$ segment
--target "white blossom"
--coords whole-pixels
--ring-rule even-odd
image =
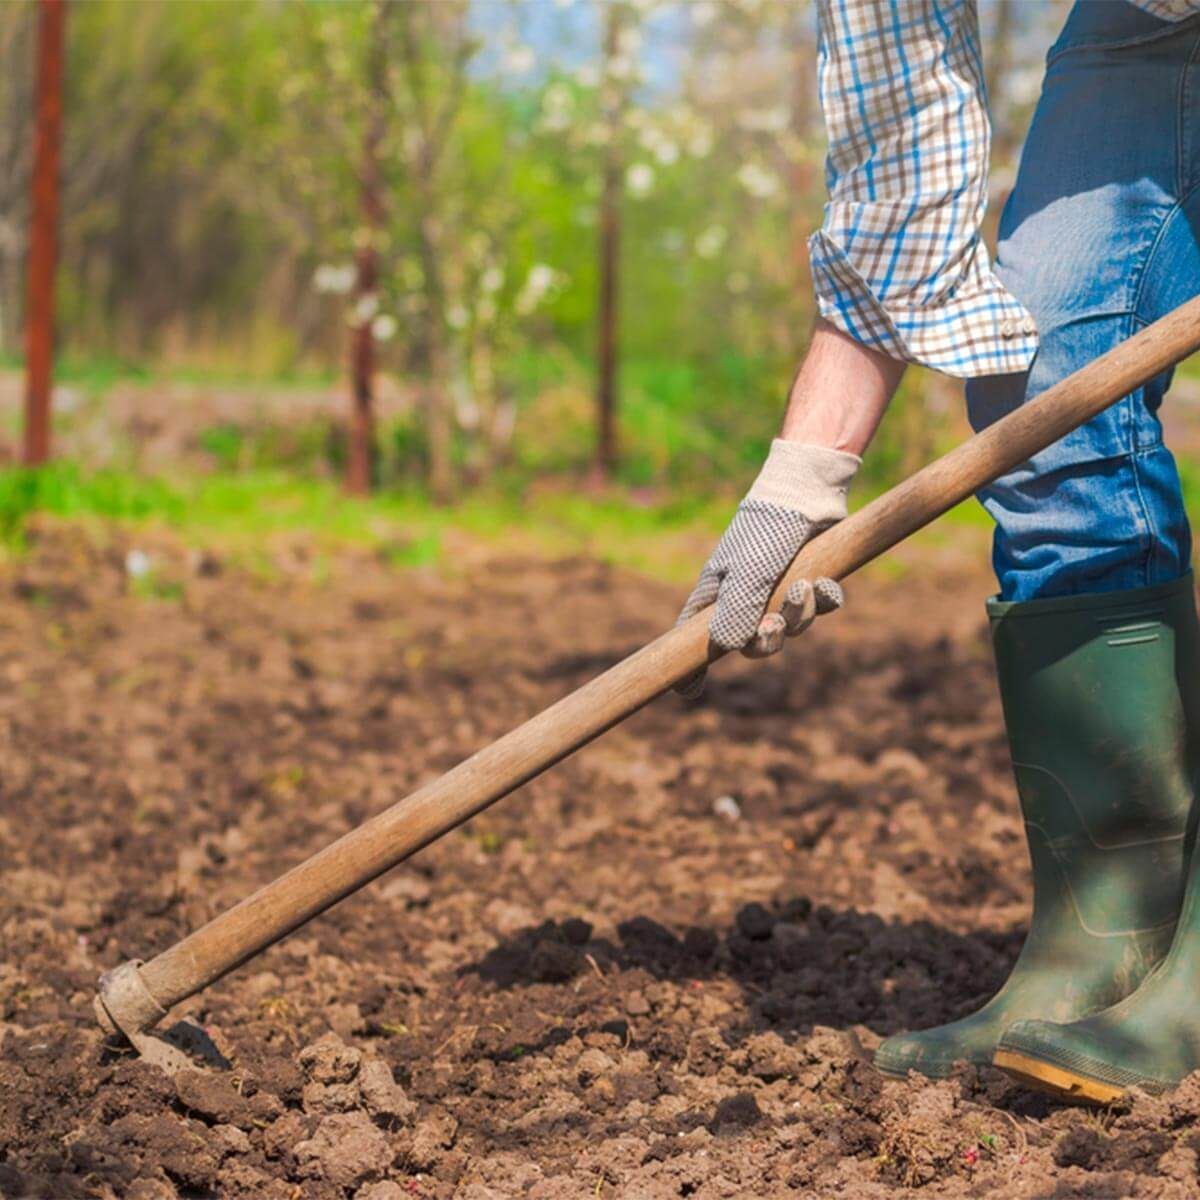
[[[375,339],[382,342],[389,341],[396,333],[398,329],[398,323],[395,317],[389,314],[380,314],[373,319],[371,326],[371,330]]]
[[[664,138],[660,140],[654,151],[655,157],[661,165],[668,166],[676,162],[680,156],[679,148],[673,141]]]
[[[776,175],[757,163],[747,162],[738,169],[736,176],[739,182],[748,193],[756,199],[765,200],[777,195],[782,187]]]
[[[574,95],[569,86],[560,81],[556,81],[545,88],[541,98],[543,110],[547,113],[558,112],[568,112],[574,109]]]
[[[480,289],[486,293],[494,293],[500,290],[504,284],[505,274],[503,268],[497,265],[491,265],[480,275]]]
[[[572,122],[571,114],[567,112],[558,110],[544,113],[541,117],[539,123],[539,128],[545,132],[554,133],[560,133],[568,129]]]
[[[695,242],[696,254],[705,259],[711,259],[717,256],[725,244],[728,235],[724,228],[718,225],[712,225],[703,231],[697,238]]]
[[[637,65],[635,58],[631,55],[623,53],[618,53],[606,62],[607,75],[614,80],[623,81],[632,79],[636,73]]]
[[[655,174],[653,170],[648,164],[638,163],[630,167],[626,174],[626,183],[631,194],[639,198],[648,195],[653,188],[655,180]]]
[[[152,569],[152,560],[146,552],[139,549],[130,549],[127,553],[125,559],[125,568],[127,575],[135,579],[145,577]]]
[[[700,128],[691,134],[687,143],[687,150],[694,158],[704,158],[710,153],[713,147],[713,135],[707,128]]]
[[[526,316],[533,311],[562,280],[561,273],[546,264],[535,264],[530,270],[515,302],[517,312]]]
[[[536,55],[532,47],[524,44],[516,44],[509,48],[505,56],[504,63],[505,69],[514,74],[523,75],[531,71],[536,64]]]
[[[470,431],[479,427],[481,412],[479,406],[464,382],[455,387],[454,406],[455,417],[461,429]]]
[[[628,25],[621,28],[618,35],[618,52],[622,55],[633,57],[640,48],[643,40],[641,31],[636,26]]]
[[[460,303],[456,303],[449,306],[446,312],[446,320],[448,325],[455,330],[460,330],[466,327],[469,322],[469,314],[465,306]]]
[[[355,276],[355,268],[353,264],[324,264],[317,267],[313,277],[313,285],[318,292],[333,294],[347,294],[353,287]]]
[[[791,125],[791,115],[786,106],[781,105],[767,109],[747,109],[738,116],[738,123],[742,128],[752,132],[779,134],[785,132]]]
[[[379,308],[378,296],[373,293],[368,293],[358,298],[354,306],[353,315],[355,323],[362,325],[369,323],[377,315]]]

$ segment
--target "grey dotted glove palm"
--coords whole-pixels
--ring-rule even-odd
[[[846,492],[862,460],[853,454],[775,438],[763,468],[705,566],[677,621],[679,625],[709,605],[715,605],[709,627],[711,641],[726,651],[739,650],[752,658],[777,653],[786,637],[801,633],[817,615],[840,607],[844,598],[840,587],[834,579],[799,580],[789,588],[779,613],[764,612],[777,582],[804,544],[820,531],[846,517]],[[675,690],[689,699],[702,693],[706,671],[702,669],[678,683]]]

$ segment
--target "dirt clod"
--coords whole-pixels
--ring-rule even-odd
[[[390,1167],[394,1154],[387,1137],[362,1112],[350,1112],[326,1116],[319,1123],[312,1137],[295,1145],[295,1156],[304,1173],[313,1174],[343,1188],[380,1178]]]

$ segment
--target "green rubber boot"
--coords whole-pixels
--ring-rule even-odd
[[[1129,591],[988,605],[1009,742],[1031,855],[1035,899],[1030,929],[1011,976],[996,996],[976,1013],[938,1028],[887,1038],[878,1049],[874,1062],[884,1074],[945,1077],[957,1061],[989,1065],[1005,1031],[1017,1021],[1071,1021],[1106,1008],[1131,994],[1167,952],[1181,904],[1195,770],[1200,764],[1200,642],[1190,574],[1173,583]],[[1200,969],[1200,914],[1196,915],[1196,964]],[[1200,1056],[1200,1013],[1192,1045]]]
[[[1200,997],[1196,991],[1200,972],[1200,856],[1190,852],[1186,892],[1168,955],[1131,995],[1098,1012],[1060,1025],[1049,1012],[1011,1024],[1000,1039],[994,1062],[1023,1082],[1064,1097],[1102,1104],[1111,1103],[1133,1086],[1157,1093],[1168,1090],[1200,1066]],[[1175,664],[1180,680],[1180,700],[1165,723],[1173,740],[1173,750],[1163,738],[1160,754],[1170,752],[1190,769],[1197,763],[1196,689],[1200,687],[1194,618],[1189,606],[1184,626],[1183,596],[1171,605],[1180,607],[1180,624],[1175,626]],[[1185,723],[1178,708],[1182,707],[1191,719]]]

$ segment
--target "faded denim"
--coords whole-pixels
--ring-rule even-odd
[[[1041,345],[1029,372],[970,381],[967,388],[968,411],[973,428],[982,429],[1200,291],[1200,18],[1170,25],[1124,2],[1080,0],[1047,58],[1047,74],[1013,189],[1002,216],[996,272],[1036,320]],[[1179,578],[1190,566],[1191,540],[1176,464],[1163,439],[1158,412],[1170,380],[1169,371],[978,494],[996,523],[993,560],[1002,599],[1015,600],[1142,587]]]

